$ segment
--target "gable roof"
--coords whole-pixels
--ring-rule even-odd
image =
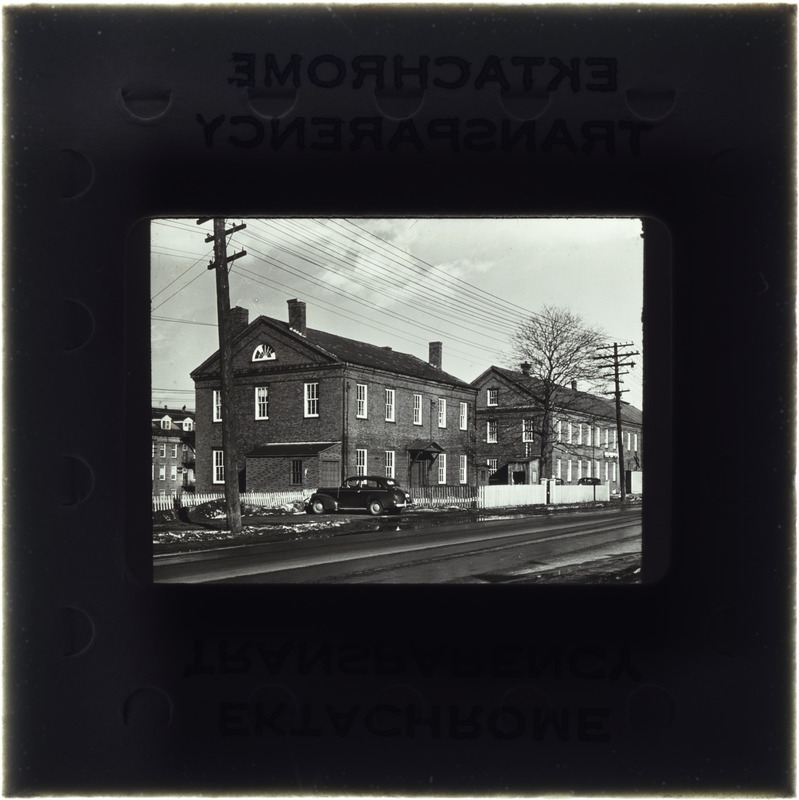
[[[283,334],[338,363],[378,369],[424,380],[450,384],[465,388],[472,388],[470,384],[435,367],[415,356],[379,346],[344,337],[324,331],[307,328],[305,337],[298,333],[286,322],[264,316],[260,316],[251,323],[234,337],[233,346],[259,326],[265,324],[277,329]],[[191,373],[192,377],[196,374],[210,369],[219,356],[218,350]]]
[[[596,417],[615,419],[616,412],[614,400],[585,392],[562,387],[557,395],[570,412]],[[492,371],[506,380],[514,384],[520,391],[534,399],[539,393],[542,382],[538,377],[526,375],[519,371],[515,371],[495,366],[492,366],[472,382],[472,386],[481,381]],[[621,408],[622,421],[632,424],[642,425],[642,410],[623,402]]]

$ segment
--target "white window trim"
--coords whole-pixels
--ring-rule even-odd
[[[522,442],[535,442],[534,433],[535,435],[534,426],[534,421],[531,419],[522,419]]]
[[[556,434],[557,440],[558,442],[562,442],[562,422],[563,421],[559,420],[556,423]]]
[[[162,465],[159,465],[159,480],[164,481],[166,478],[166,467],[164,464],[160,464]]]
[[[166,458],[166,443],[161,443],[160,446],[159,451],[161,459],[162,458]]]
[[[171,458],[177,458],[178,453],[177,448],[178,447],[177,443],[173,443],[171,446]]]
[[[498,458],[487,458],[487,466],[489,470],[489,474],[493,474],[497,471],[498,467]]]
[[[447,425],[447,400],[444,398],[439,398],[438,403],[438,429],[446,429]]]
[[[582,446],[583,442],[583,423],[579,422],[581,423],[577,423],[577,444]]]
[[[486,443],[497,443],[497,420],[489,420],[486,424]]]
[[[463,454],[459,456],[459,480],[460,484],[466,484],[468,477],[468,461],[467,456]]]
[[[567,426],[567,443],[570,444],[573,442],[573,434],[572,423],[568,421]]]
[[[446,484],[447,472],[447,453],[440,453],[438,457],[438,482],[440,486]]]
[[[605,427],[604,432],[604,447],[608,449],[609,443],[609,429]]]
[[[356,475],[367,475],[368,454],[366,449],[356,448]]]
[[[319,382],[304,383],[304,418],[319,418]],[[311,388],[315,386],[315,394],[311,395]],[[315,411],[310,411],[311,408],[315,408]]]
[[[356,418],[361,419],[368,419],[368,385],[364,384],[356,384]]]
[[[268,387],[262,386],[257,386],[254,390],[254,395],[255,407],[254,411],[256,420],[269,420],[268,412],[269,394]],[[261,415],[261,404],[259,401],[259,393],[262,389],[265,393],[263,404],[265,408],[265,413]]]
[[[212,418],[213,422],[222,422],[222,407],[221,390],[214,389],[213,392],[213,397]]]
[[[573,469],[572,460],[568,458],[567,463],[567,475],[566,482],[571,484],[573,475]]]
[[[498,388],[488,388],[486,391],[486,405],[489,407],[496,407],[498,404]]]
[[[177,479],[177,465],[171,465],[170,468],[170,480],[172,481],[176,481]]]
[[[395,451],[391,450],[385,452],[385,476],[388,478],[395,478]]]
[[[562,459],[558,458],[556,460],[556,477],[560,479],[562,479]]]
[[[414,414],[413,425],[423,425],[423,396],[418,393],[414,393]]]
[[[468,430],[468,403],[462,401],[459,406],[460,410],[459,415],[459,430]]]
[[[638,450],[638,435],[636,432],[633,436],[633,449],[636,453]]]
[[[394,389],[386,389],[385,394],[386,408],[385,421],[390,422],[395,422],[395,409],[396,393]]]
[[[224,484],[224,451],[220,450],[212,450],[212,484],[217,485]]]
[[[254,349],[251,361],[255,362],[271,360],[276,360],[276,355],[274,350],[270,345],[264,344],[260,344]],[[259,352],[263,347],[263,355],[259,356]]]

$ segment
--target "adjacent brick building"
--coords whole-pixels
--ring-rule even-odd
[[[195,450],[194,415],[184,407],[180,410],[170,409],[165,406],[161,408],[153,407],[151,417],[152,447],[152,495],[171,496],[178,495],[185,491],[193,491],[195,483]]]
[[[247,309],[232,309],[234,389],[232,404],[236,412],[239,488],[250,491],[309,489],[340,482],[352,474],[376,474],[392,476],[409,489],[423,485],[474,485],[477,476],[474,461],[475,388],[442,370],[442,343],[431,342],[428,362],[414,356],[306,327],[306,303],[289,299],[288,323],[262,315],[249,324]],[[192,372],[196,395],[197,490],[218,492],[224,483],[219,355],[218,351]]]
[[[529,365],[523,364],[519,372],[492,366],[471,383],[476,390],[476,451],[480,483],[537,483],[543,477],[559,478],[566,484],[576,484],[580,478],[595,477],[610,485],[611,493],[619,490],[621,480],[629,473],[642,472],[642,411],[626,403],[622,403],[622,424],[623,464],[619,468],[615,401],[589,393],[577,391],[575,386],[561,390],[562,405],[553,414],[550,427],[551,475],[541,475],[540,405],[536,402],[538,379],[529,374]]]

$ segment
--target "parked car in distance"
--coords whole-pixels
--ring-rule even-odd
[[[394,479],[381,476],[354,476],[346,479],[340,487],[318,489],[309,499],[307,507],[314,514],[339,511],[364,510],[375,516],[385,513],[398,513],[412,503],[410,496],[402,489]]]
[[[583,477],[577,480],[578,485],[601,485],[601,480],[597,477]]]

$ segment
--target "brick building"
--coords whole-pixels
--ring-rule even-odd
[[[541,475],[541,408],[535,399],[540,381],[529,374],[529,365],[523,364],[519,372],[492,366],[471,383],[476,390],[476,451],[480,483],[537,483],[543,477],[557,477],[567,484],[576,484],[580,478],[597,477],[603,483],[609,483],[611,492],[620,490],[620,480],[629,472],[642,472],[642,411],[626,403],[622,403],[622,442],[624,449],[624,463],[619,469],[615,401],[577,390],[575,385],[562,390],[560,404],[552,415],[549,437],[551,475]]]
[[[313,489],[321,485],[338,484],[352,474],[376,474],[394,476],[403,486],[474,484],[474,388],[442,370],[442,343],[431,342],[428,362],[414,356],[306,327],[305,302],[288,300],[288,322],[261,316],[249,323],[247,309],[232,308],[234,390],[232,403],[237,415],[239,486],[248,491],[281,490],[293,488]],[[218,351],[191,373],[196,393],[197,491],[219,491],[224,483],[219,355]]]
[[[152,447],[152,495],[171,496],[178,495],[185,491],[193,491],[195,482],[195,452],[194,448],[195,440],[193,412],[187,411],[185,406],[180,410],[153,407],[151,417]]]

